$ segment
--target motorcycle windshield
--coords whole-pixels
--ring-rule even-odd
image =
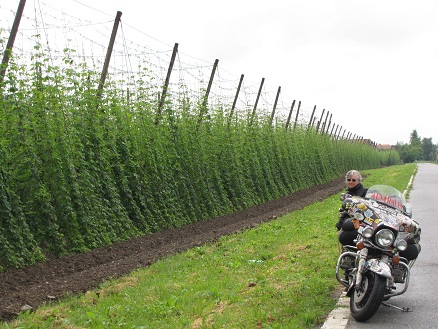
[[[391,186],[385,185],[374,185],[369,188],[367,193],[365,197],[371,200],[377,201],[379,203],[383,204],[399,209],[403,210],[406,205],[406,201],[402,193],[398,190]]]

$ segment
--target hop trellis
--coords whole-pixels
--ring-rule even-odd
[[[65,67],[70,61],[96,72],[102,70],[114,21],[114,17],[90,7],[81,8],[90,18],[72,16],[67,9],[56,8],[42,1],[26,4],[13,50],[14,61],[19,65],[29,64],[43,53],[52,66]],[[147,88],[158,102],[165,81],[171,58],[173,46],[165,44],[124,22],[122,15],[111,57],[106,82],[119,89],[129,97],[136,97],[138,90]],[[190,99],[192,104],[201,103],[213,68],[214,60],[210,62],[202,60],[178,51],[169,82],[167,100],[171,103],[176,103],[182,99]],[[219,61],[208,99],[208,107],[221,110],[230,112],[241,76],[229,72],[222,68]],[[275,103],[275,121],[285,122],[289,114],[293,100],[281,92],[276,102],[277,88],[264,83],[257,104],[257,115],[269,117]],[[235,104],[234,116],[246,116],[252,111],[257,98],[260,81],[248,81],[244,79]],[[0,5],[0,9],[6,19],[1,22],[1,52],[5,51],[6,44],[17,8],[10,3]],[[308,125],[313,106],[302,104],[297,119],[299,124]],[[291,120],[296,120],[294,114]],[[76,3],[70,5],[81,6]]]
[[[137,43],[132,40],[146,40],[145,34],[139,39],[132,32],[138,32],[117,19],[78,19],[36,0],[37,8],[26,11],[0,89],[0,189],[1,224],[0,235],[0,267],[30,265],[42,259],[47,251],[57,255],[85,251],[115,242],[240,210],[337,177],[349,168],[369,168],[397,162],[397,157],[348,140],[335,139],[319,132],[326,131],[327,113],[288,99],[262,81],[251,82],[229,73],[217,64],[197,59],[178,51],[177,43],[172,47],[159,42]],[[1,50],[5,49],[10,32],[9,27],[0,30]],[[106,79],[102,79],[107,65],[108,54],[112,54]],[[292,120],[294,130],[284,129],[286,120]],[[115,38],[113,33],[116,23],[121,26]],[[296,108],[293,117],[289,110],[293,104]],[[314,123],[316,130],[309,129],[309,122]],[[114,40],[114,47],[108,46]]]

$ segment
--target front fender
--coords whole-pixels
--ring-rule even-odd
[[[390,266],[387,264],[383,262],[378,259],[371,259],[367,261],[365,266],[367,270],[371,271],[377,274],[386,278],[390,278],[392,277],[391,270]]]

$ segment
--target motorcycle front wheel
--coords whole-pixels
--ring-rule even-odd
[[[386,285],[386,279],[370,271],[363,273],[362,284],[352,292],[350,299],[350,308],[351,314],[356,321],[363,322],[371,318],[377,311],[383,299]]]

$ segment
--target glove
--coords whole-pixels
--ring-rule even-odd
[[[349,216],[347,212],[342,208],[339,208],[339,219],[335,226],[337,228],[338,232],[342,227],[346,218],[349,218]]]

